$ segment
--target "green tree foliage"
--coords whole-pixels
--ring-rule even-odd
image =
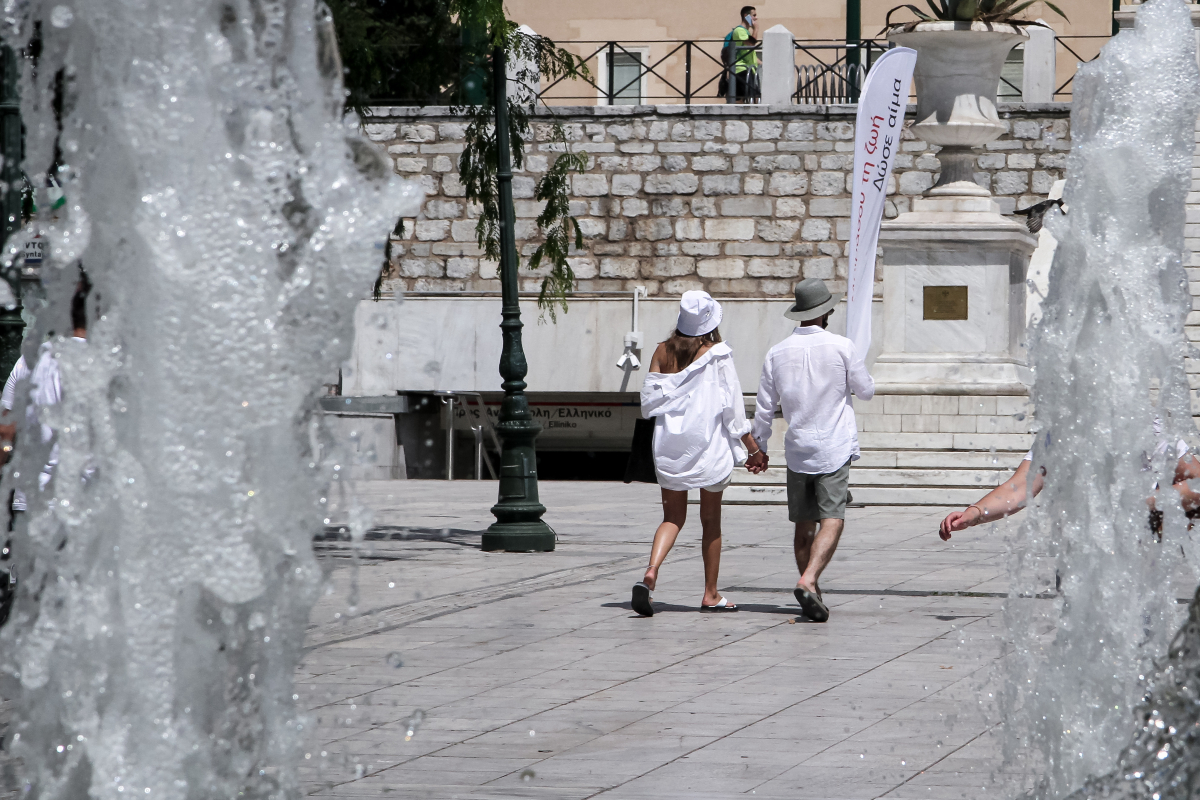
[[[526,90],[510,94],[508,102],[509,137],[512,163],[517,170],[524,164],[526,145],[534,139],[530,118],[539,101],[536,94],[541,79],[587,77],[588,70],[581,60],[546,37],[525,35],[505,13],[502,0],[327,0],[332,12],[346,73],[348,108],[368,117],[370,102],[385,99],[407,99],[430,103],[450,102],[467,124],[464,149],[458,164],[467,199],[481,206],[476,232],[479,246],[489,259],[499,259],[500,208],[498,194],[494,94],[489,84],[479,105],[471,105],[460,84],[466,77],[476,78],[495,47],[504,50],[511,81]],[[551,139],[562,149],[536,187],[535,198],[546,203],[537,221],[543,239],[527,262],[530,269],[548,266],[539,295],[539,307],[553,319],[557,308],[565,309],[576,279],[567,259],[571,248],[583,248],[581,229],[569,210],[569,174],[587,169],[587,152],[572,152],[559,122],[550,119]],[[385,251],[384,269],[388,268],[391,256],[390,243]],[[396,236],[403,231],[402,221],[396,225]],[[468,49],[460,43],[473,42]],[[377,299],[381,281],[376,282]]]
[[[390,101],[394,104],[448,104],[455,101],[464,57],[459,23],[452,17],[447,0],[326,0],[333,18],[345,72],[347,107],[363,115],[372,102]]]
[[[535,188],[535,199],[546,203],[536,222],[544,237],[529,260],[529,269],[538,269],[544,262],[551,269],[543,279],[538,306],[554,320],[558,306],[567,311],[567,299],[576,281],[568,257],[571,247],[583,248],[582,231],[569,209],[569,174],[586,170],[589,155],[583,151],[571,152],[561,125],[554,119],[551,124],[552,138],[563,148]],[[509,140],[513,167],[520,170],[524,162],[526,143],[532,139],[530,112],[536,108],[536,90],[542,77],[550,79],[587,76],[586,65],[546,37],[526,35],[505,18],[502,23],[489,23],[489,41],[505,51],[508,63],[516,67],[508,72],[518,90],[508,97]],[[459,174],[468,198],[483,207],[476,226],[477,241],[488,259],[500,258],[500,213],[497,177],[497,151],[493,91],[483,105],[455,109],[469,119],[465,147],[459,161]],[[490,25],[499,25],[498,34]]]

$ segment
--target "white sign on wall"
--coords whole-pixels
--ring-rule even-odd
[[[640,403],[615,401],[601,402],[543,402],[534,400],[529,403],[531,415],[542,427],[541,438],[551,437],[578,438],[596,437],[609,438],[622,437],[631,438],[634,421],[641,416]],[[455,405],[455,417],[454,426],[456,430],[468,430],[479,424],[480,412],[478,405],[474,403],[466,405],[460,403]],[[487,418],[494,428],[499,420],[500,402],[492,401],[485,404]]]
[[[871,67],[861,91],[857,115],[850,232],[847,304],[847,337],[853,341],[860,357],[865,358],[871,342],[871,312],[877,244],[887,192],[887,185],[900,144],[905,112],[917,54],[914,49],[897,47],[885,52]]]

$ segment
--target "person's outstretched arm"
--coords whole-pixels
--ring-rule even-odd
[[[1185,513],[1192,517],[1196,516],[1197,511],[1200,507],[1200,493],[1193,489],[1189,482],[1200,478],[1200,463],[1193,454],[1187,453],[1177,460],[1172,488],[1179,493],[1181,505]],[[1151,508],[1155,507],[1153,496],[1147,501]]]
[[[940,525],[939,534],[943,541],[949,540],[953,532],[962,530],[986,522],[992,522],[1015,513],[1025,507],[1029,493],[1036,497],[1044,486],[1044,477],[1040,472],[1035,475],[1031,487],[1027,482],[1031,461],[1023,460],[1011,477],[979,500],[962,511],[953,512],[946,516]]]

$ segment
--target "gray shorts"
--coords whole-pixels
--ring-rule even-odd
[[[823,519],[844,519],[849,494],[848,485],[851,461],[849,459],[845,464],[833,473],[823,474],[807,474],[794,472],[789,469],[787,473],[787,491],[789,519],[793,523],[803,521],[815,521]]]

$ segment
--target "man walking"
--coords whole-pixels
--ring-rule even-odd
[[[795,524],[794,553],[800,576],[794,593],[806,617],[824,623],[830,614],[819,589],[819,578],[833,556],[843,531],[850,463],[860,457],[851,393],[867,401],[874,395],[874,383],[852,341],[826,331],[828,320],[842,295],[832,295],[820,279],[801,280],[794,288],[795,304],[784,315],[801,323],[788,338],[775,345],[767,354],[761,375],[752,434],[764,453],[771,434],[772,420],[778,407],[787,425],[785,440],[789,520]]]

